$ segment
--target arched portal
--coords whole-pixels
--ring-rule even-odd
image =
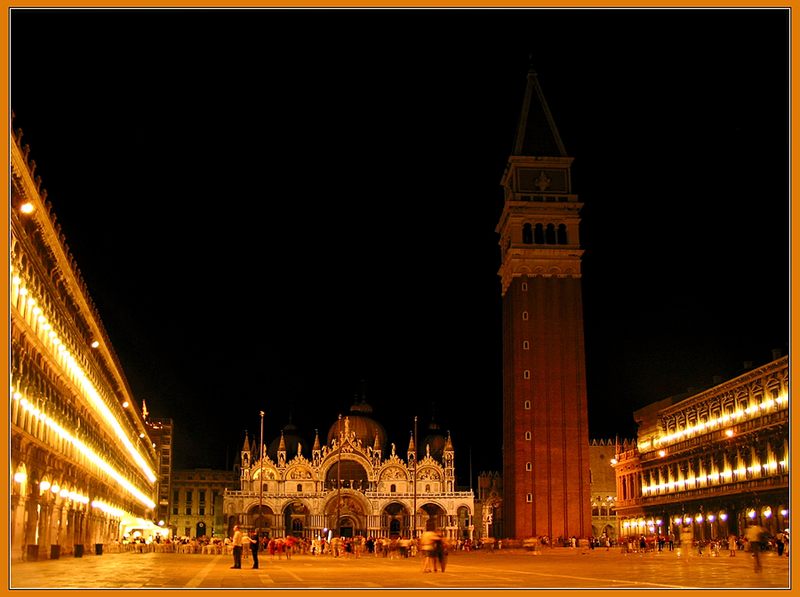
[[[390,537],[409,536],[410,511],[400,503],[394,502],[385,506],[381,514],[381,527],[384,531],[388,531]]]
[[[303,531],[308,525],[309,508],[301,502],[295,501],[287,505],[284,511],[284,524],[285,534],[299,537],[303,536]]]
[[[339,533],[339,537],[353,537],[355,534],[355,529],[357,528],[357,524],[355,520],[349,516],[344,516],[340,518]]]
[[[244,526],[249,529],[256,530],[259,534],[270,533],[275,526],[275,516],[271,508],[265,505],[254,505],[248,510]]]
[[[368,505],[360,493],[347,490],[335,492],[325,506],[326,526],[334,531],[338,529],[341,534],[343,526],[346,532],[351,532],[346,529],[353,528],[352,533],[357,534],[365,533],[367,526],[367,513]]]
[[[445,510],[437,504],[433,503],[425,503],[418,509],[418,513],[422,527],[425,529],[444,529],[447,525],[447,519]]]

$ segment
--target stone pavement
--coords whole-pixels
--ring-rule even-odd
[[[724,552],[718,557],[689,555],[679,552],[624,554],[619,550],[577,550],[556,547],[537,554],[519,551],[456,552],[450,554],[446,572],[422,574],[421,558],[393,559],[365,556],[358,559],[340,557],[300,555],[287,560],[262,555],[260,569],[252,569],[250,559],[244,559],[243,569],[231,569],[231,556],[188,554],[127,553],[95,555],[28,562],[12,561],[8,588],[68,589],[163,589],[186,588],[219,589],[254,588],[462,588],[623,588],[627,589],[726,588],[789,588],[789,558],[770,553],[762,555],[763,571],[755,574],[752,556],[740,551],[735,558]]]

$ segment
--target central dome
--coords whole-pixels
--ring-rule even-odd
[[[330,428],[327,435],[327,442],[330,446],[334,438],[338,438],[340,430],[344,432],[346,423],[348,426],[350,431],[355,433],[355,438],[361,440],[363,447],[374,447],[376,435],[377,434],[379,447],[382,451],[387,441],[387,435],[383,426],[371,417],[372,408],[363,398],[359,401],[357,400],[350,408],[348,415],[343,416],[340,423],[338,419]],[[349,420],[345,423],[345,416]]]
[[[298,433],[298,428],[289,421],[283,428],[281,434],[270,442],[266,450],[267,454],[273,461],[277,461],[277,455],[282,435],[286,452],[287,461],[295,457],[298,453],[298,445],[303,450],[308,451],[310,446],[305,439]],[[258,448],[257,445],[253,450],[257,452]]]

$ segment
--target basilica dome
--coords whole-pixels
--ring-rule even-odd
[[[327,435],[327,442],[330,446],[333,439],[338,437],[340,428],[343,433],[345,429],[345,417],[348,419],[347,424],[351,432],[355,432],[356,439],[360,439],[364,447],[374,447],[377,433],[379,449],[383,450],[387,442],[387,435],[383,426],[371,417],[373,409],[362,396],[361,400],[357,399],[351,407],[348,414],[342,417],[341,426],[338,420],[331,425]]]
[[[418,458],[424,458],[427,452],[426,447],[429,447],[430,454],[435,460],[443,461],[443,455],[447,437],[442,431],[438,423],[433,420],[431,420],[426,433],[421,443],[417,446]]]
[[[281,437],[283,437],[286,453],[287,461],[295,457],[298,453],[298,444],[306,457],[310,457],[311,451],[311,445],[305,438],[301,437],[296,426],[289,421],[283,428],[281,434],[272,440],[267,448],[267,453],[270,459],[277,462],[277,453],[280,445]],[[255,449],[256,453],[258,449],[256,445]]]

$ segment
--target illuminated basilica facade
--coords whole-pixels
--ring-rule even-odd
[[[663,534],[692,535],[695,540],[710,540],[727,537],[730,533],[742,535],[749,524],[757,523],[774,534],[789,527],[789,361],[785,355],[697,394],[666,399],[634,412],[639,427],[637,442],[620,446],[614,464],[617,482],[617,512],[620,535]]]
[[[438,426],[432,424],[418,451],[412,435],[405,454],[399,454],[395,444],[388,444],[383,427],[369,416],[373,409],[362,399],[352,406],[348,415],[340,418],[331,427],[324,444],[316,432],[310,451],[302,443],[293,425],[287,425],[276,440],[263,447],[259,456],[259,444],[246,436],[241,453],[240,490],[225,490],[224,509],[229,535],[234,524],[277,537],[289,536],[312,537],[328,535],[377,537],[418,536],[430,521],[450,538],[473,538],[474,492],[456,490],[455,453],[451,436],[438,433]]]
[[[43,190],[27,145],[21,146],[21,132],[12,128],[10,144],[11,172],[10,233],[10,451],[10,544],[13,558],[37,559],[71,553],[82,555],[86,546],[106,543],[121,536],[127,529],[151,527],[156,497],[156,453],[117,358]]]

